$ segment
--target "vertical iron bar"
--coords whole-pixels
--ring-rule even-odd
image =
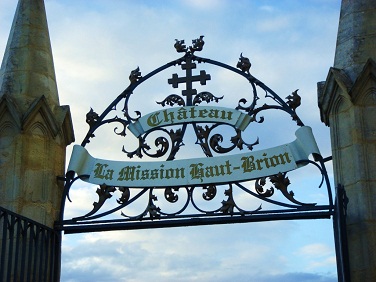
[[[29,242],[28,246],[28,250],[27,269],[27,273],[26,277],[28,281],[32,281],[32,277],[33,271],[32,273],[32,268],[33,262],[32,264],[33,252],[33,244],[31,244],[34,238],[34,225],[33,223],[29,223],[28,225],[29,235],[27,239]]]
[[[22,227],[21,220],[19,217],[17,220],[17,226],[16,239],[15,258],[15,262],[13,271],[14,275],[19,275],[19,270],[18,268],[20,264],[20,260],[23,259],[22,255],[20,255],[21,250],[20,245],[22,241],[21,242],[22,235],[21,230],[22,232]],[[15,279],[19,279],[19,277],[15,277]]]
[[[51,231],[52,238],[51,243],[52,241],[51,248],[52,246],[51,259],[52,264],[51,262],[52,273],[54,281],[58,281],[60,280],[61,262],[61,240],[62,232],[60,231]]]
[[[5,275],[6,253],[7,229],[7,216],[8,218],[7,212],[3,212],[2,221],[3,228],[2,237],[2,241],[0,265],[0,275],[3,277],[0,277],[1,278],[5,280]]]
[[[324,178],[327,188],[328,196],[329,200],[329,204],[332,208],[333,204],[333,199],[331,187],[330,182],[327,171],[325,165],[325,161],[321,156],[319,160],[319,161],[321,168],[323,172],[322,174]]]
[[[27,243],[27,232],[28,224],[26,221],[22,221],[22,232],[21,230],[22,238],[22,245],[21,258],[22,256],[20,271],[20,281],[24,281],[25,273],[25,268],[27,257],[27,247],[26,249]]]
[[[348,249],[347,239],[346,222],[346,211],[347,199],[345,190],[342,185],[338,185],[336,189],[336,193],[335,210],[333,218],[335,245],[337,264],[337,273],[339,282],[349,282],[350,280],[349,258]]]
[[[51,281],[53,281],[50,273],[51,273],[52,270],[50,269],[52,268],[51,265],[52,265],[51,260],[51,249],[50,249],[51,233],[53,232],[49,231],[46,235],[46,241],[45,245],[46,249],[46,259],[48,262],[44,271],[44,277],[46,277],[46,280]]]
[[[15,217],[14,215],[10,215],[10,218],[8,230],[9,237],[8,250],[8,256],[7,254],[8,259],[7,276],[7,281],[11,281],[12,271],[13,256],[13,252],[14,246],[13,247],[14,241],[14,233]]]
[[[33,262],[33,281],[36,281],[36,279],[38,276],[39,254],[40,250],[39,249],[39,233],[40,229],[39,227],[35,225],[35,236],[33,244],[34,244]]]
[[[41,228],[40,231],[40,248],[39,253],[40,251],[39,262],[39,269],[38,274],[39,272],[39,277],[43,277],[43,279],[46,279],[45,275],[44,277],[43,266],[47,268],[48,260],[46,260],[45,245],[45,234],[46,230]]]

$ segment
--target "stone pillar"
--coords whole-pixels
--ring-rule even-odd
[[[60,260],[61,234],[51,231],[59,216],[63,185],[62,181],[57,181],[57,176],[63,176],[65,171],[65,160],[66,146],[75,140],[69,106],[60,106],[59,102],[45,9],[43,0],[19,0],[0,71],[0,206],[36,222],[19,220],[17,224],[12,216],[0,218],[0,281],[58,281],[60,274]]]
[[[57,181],[55,177],[64,175],[66,146],[74,140],[73,130],[69,107],[59,105],[59,101],[45,9],[43,0],[20,0],[18,4],[0,71],[0,206],[32,219],[47,226],[52,227],[59,214],[63,183]]]
[[[348,199],[346,224],[349,258],[349,270],[351,281],[376,281],[376,63],[376,0],[342,0],[334,66],[329,71],[326,81],[318,84],[318,102],[321,113],[321,119],[326,125],[330,126],[335,184],[344,186]]]

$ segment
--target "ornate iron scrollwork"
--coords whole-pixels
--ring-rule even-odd
[[[171,106],[171,107],[175,105],[181,106],[185,106],[185,102],[183,98],[180,96],[176,94],[171,94],[173,95],[169,95],[167,98],[160,102],[157,102],[157,104],[159,104],[163,106],[164,108],[167,105]]]
[[[212,93],[205,91],[203,92],[199,92],[201,93],[197,94],[193,100],[193,105],[198,105],[205,101],[207,103],[214,102],[218,103],[219,101],[219,100],[223,99],[223,95],[222,97],[217,97],[212,94]]]
[[[151,181],[150,187],[137,188],[100,185],[96,192],[99,200],[93,203],[93,209],[85,215],[66,221],[61,220],[63,225],[78,222],[89,222],[120,210],[125,222],[188,218],[197,217],[200,213],[204,216],[221,216],[225,215],[236,216],[254,216],[264,214],[261,205],[244,209],[237,205],[234,195],[234,189],[241,191],[262,201],[276,205],[281,209],[280,213],[286,212],[285,208],[295,211],[304,209],[308,211],[314,206],[317,211],[321,208],[315,204],[301,202],[295,199],[294,193],[288,190],[290,181],[286,173],[280,173],[252,180],[253,188],[248,189],[249,183],[234,183],[191,185],[179,187],[157,187],[164,190],[164,196],[160,202],[154,193],[156,189]],[[186,46],[185,41],[175,39],[174,47],[178,53],[185,53],[182,57],[156,69],[143,77],[138,66],[129,76],[130,84],[107,108],[100,116],[92,108],[86,116],[86,121],[90,128],[82,143],[82,147],[89,143],[91,139],[95,137],[94,133],[99,127],[109,124],[121,124],[121,128],[115,127],[114,134],[126,138],[130,133],[129,125],[138,122],[143,116],[142,112],[137,110],[130,111],[129,102],[134,92],[140,84],[167,69],[173,67],[180,67],[186,75],[173,74],[166,82],[175,90],[181,85],[185,86],[181,93],[171,94],[155,104],[164,107],[181,107],[180,119],[187,118],[195,114],[195,107],[200,107],[204,102],[209,105],[216,104],[223,100],[224,95],[217,96],[207,91],[198,92],[195,86],[199,84],[204,87],[211,79],[211,75],[204,70],[196,71],[198,62],[222,68],[241,76],[250,84],[249,97],[233,99],[234,109],[240,112],[248,118],[250,124],[262,124],[266,117],[259,114],[268,110],[280,110],[286,113],[295,121],[298,126],[304,126],[296,112],[301,103],[301,98],[296,90],[286,97],[286,102],[268,87],[250,74],[251,63],[249,59],[241,54],[235,67],[213,60],[196,56],[195,53],[203,50],[204,44],[203,35],[192,41],[192,46]],[[163,157],[165,161],[174,161],[184,143],[188,126],[192,126],[196,139],[195,144],[199,145],[206,157],[214,157],[214,153],[224,155],[233,153],[238,150],[244,150],[252,151],[254,147],[260,144],[260,139],[256,136],[251,143],[246,142],[244,138],[245,133],[234,125],[219,122],[215,123],[182,122],[167,125],[145,130],[136,136],[138,145],[135,149],[127,149],[126,144],[121,148],[127,158],[146,156],[155,159],[159,159]],[[320,171],[327,185],[330,202],[325,208],[332,209],[331,191],[324,164],[321,158],[318,164],[307,159],[306,163],[313,163]],[[126,215],[124,209],[134,203],[139,203],[144,197],[144,207],[141,213],[135,216]],[[116,201],[118,206],[106,211],[100,211],[105,203],[111,199],[113,195],[118,195]],[[195,191],[200,191],[201,200],[214,203],[215,207],[208,210],[201,207]],[[67,197],[72,184],[79,178],[67,175],[64,195]],[[181,205],[174,212],[166,212],[161,205],[164,200],[170,205]],[[111,116],[121,102],[125,104],[122,109],[123,117]],[[284,196],[287,202],[283,202],[273,199],[277,190]],[[218,115],[218,110],[213,110],[212,116]],[[193,209],[196,213],[187,213],[187,209]],[[261,105],[257,104],[262,99],[267,102]],[[160,111],[166,120],[168,114]],[[267,181],[273,185],[266,189]],[[219,189],[224,189],[224,194],[219,193]],[[264,93],[264,97],[260,96],[259,92]],[[273,214],[279,213],[273,210]]]

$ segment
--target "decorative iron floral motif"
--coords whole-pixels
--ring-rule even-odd
[[[278,174],[270,176],[269,178],[271,182],[274,186],[275,187],[271,187],[265,191],[263,187],[266,183],[266,177],[261,178],[256,180],[255,185],[255,189],[258,194],[263,196],[266,197],[271,197],[274,193],[274,188],[279,189],[285,197],[287,199],[291,202],[300,205],[304,206],[307,205],[317,205],[314,203],[304,203],[297,201],[294,197],[294,192],[292,191],[288,191],[287,188],[290,184],[290,181],[288,177],[286,177],[286,173],[278,173]]]
[[[251,63],[249,59],[247,57],[243,57],[242,53],[241,52],[239,60],[236,67],[240,69],[244,72],[249,73],[250,67],[251,67]]]
[[[205,37],[201,35],[199,38],[192,40],[192,46],[189,47],[189,49],[192,53],[196,51],[200,51],[202,50],[205,43],[203,39]]]
[[[118,188],[119,191],[122,192],[121,197],[117,200],[118,204],[123,204],[127,203],[130,198],[130,189],[127,187],[123,187],[123,186]]]
[[[205,185],[204,184],[203,189],[207,191],[202,194],[203,198],[204,199],[208,201],[213,200],[217,193],[217,190],[216,185],[210,184],[212,185]]]
[[[129,81],[130,79],[131,84],[134,83],[135,83],[142,77],[141,75],[140,68],[138,67],[134,70],[132,70],[129,76]]]
[[[144,215],[149,214],[150,218],[153,219],[160,218],[160,211],[161,209],[154,204],[154,201],[157,201],[157,196],[156,198],[153,194],[149,203],[149,204],[146,209]]]
[[[262,177],[262,178],[257,179],[255,183],[255,189],[257,193],[265,197],[271,197],[274,193],[274,189],[275,188],[271,187],[265,191],[263,187],[266,183],[266,177]]]
[[[298,89],[297,89],[290,95],[286,97],[288,106],[294,111],[297,110],[295,109],[301,105],[301,98],[298,94]]]
[[[219,100],[223,99],[223,95],[222,97],[217,97],[212,94],[212,93],[205,91],[203,92],[199,92],[201,93],[197,94],[193,100],[193,105],[198,105],[205,101],[207,103],[213,102],[213,101],[217,103],[219,102]]]
[[[175,42],[174,46],[177,52],[179,53],[183,52],[187,52],[188,49],[187,48],[185,44],[185,42],[186,41],[182,40],[175,39],[176,42]]]
[[[230,188],[225,191],[225,195],[228,196],[227,200],[223,200],[222,203],[222,207],[220,208],[220,212],[227,214],[232,214],[234,213],[234,209],[236,206],[235,202],[232,195],[232,188],[230,185]]]
[[[178,201],[179,198],[177,194],[173,192],[173,188],[167,187],[169,188],[166,188],[164,193],[166,200],[170,202],[170,203],[174,203]],[[178,191],[178,188],[174,188],[175,191]]]
[[[92,211],[91,211],[81,218],[89,217],[90,216],[98,212],[100,209],[108,199],[112,197],[112,192],[113,194],[116,190],[116,187],[112,186],[101,185],[97,188],[96,192],[98,195],[98,201],[93,203],[93,207]]]
[[[86,115],[86,121],[89,125],[90,126],[94,125],[99,119],[99,115],[91,108],[89,112]]]
[[[164,108],[167,105],[172,106],[176,105],[181,106],[185,106],[185,102],[183,98],[180,96],[176,94],[171,94],[173,95],[170,95],[162,101],[156,103],[162,105]]]

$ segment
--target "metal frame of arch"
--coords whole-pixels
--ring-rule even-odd
[[[69,170],[64,179],[65,185],[60,218],[55,227],[67,233],[92,232],[110,230],[156,228],[179,226],[204,225],[277,220],[329,218],[334,214],[334,206],[330,184],[324,162],[332,159],[315,154],[314,161],[307,159],[298,161],[298,164],[306,164],[316,167],[321,177],[320,187],[325,183],[328,199],[328,204],[303,203],[294,198],[294,193],[287,190],[290,182],[286,172],[253,179],[254,187],[250,188],[248,183],[237,181],[219,184],[226,187],[223,200],[217,208],[209,210],[200,207],[196,202],[196,194],[202,194],[204,201],[210,201],[217,197],[218,184],[208,183],[201,185],[190,185],[170,187],[155,187],[151,185],[143,187],[100,185],[97,190],[98,201],[93,203],[93,209],[86,214],[70,219],[64,219],[65,200],[69,200],[69,192],[73,184],[78,180],[85,180],[89,175],[77,175]],[[208,104],[219,103],[223,97],[218,97],[207,91],[196,93],[195,84],[205,85],[212,77],[202,69],[198,75],[193,74],[198,64],[208,64],[226,69],[246,79],[250,86],[250,97],[240,98],[235,109],[246,115],[250,123],[263,123],[264,119],[260,114],[270,110],[280,110],[289,115],[298,127],[305,126],[296,112],[301,100],[296,90],[286,98],[287,102],[250,73],[251,61],[241,54],[235,67],[213,60],[196,56],[196,53],[202,50],[204,45],[203,36],[193,41],[191,46],[187,47],[183,40],[176,40],[174,47],[178,53],[183,53],[182,57],[168,63],[142,77],[139,67],[129,75],[130,85],[99,115],[91,109],[87,115],[88,131],[80,146],[85,147],[95,136],[96,129],[109,124],[117,124],[113,133],[125,137],[129,132],[130,126],[143,116],[136,110],[136,116],[132,116],[129,106],[129,101],[137,87],[147,80],[167,69],[179,66],[186,74],[180,77],[175,73],[167,81],[174,89],[185,84],[185,89],[179,94],[171,94],[157,104],[164,108],[176,106],[189,108],[200,107],[204,102]],[[223,135],[214,131],[224,122],[203,123],[191,121],[168,127],[170,125],[146,129],[137,136],[138,147],[134,150],[127,150],[124,145],[122,151],[129,158],[146,156],[171,162],[175,160],[183,141],[188,126],[192,126],[197,139],[196,144],[200,146],[206,158],[215,158],[214,154],[231,154],[234,150],[245,148],[251,152],[259,143],[258,137],[253,143],[245,143],[242,130],[230,124],[234,133],[229,146],[222,145]],[[264,210],[262,206],[249,210],[242,209],[236,202],[233,194],[235,189],[275,206],[275,208]],[[140,197],[147,197],[145,208],[141,213],[131,216],[121,212],[121,218],[113,219],[104,219],[109,215],[120,211],[138,201]],[[155,190],[163,188],[165,200],[172,204],[183,200],[183,207],[173,212],[167,212],[159,208]],[[115,191],[120,192],[121,196],[117,201],[117,206],[104,211],[102,209],[107,200],[112,197]],[[156,149],[152,150],[147,139],[149,135],[160,131],[162,136],[157,137],[154,142]],[[273,200],[274,191],[279,191],[286,201]],[[259,92],[264,93],[268,102],[260,106],[257,101],[261,98]],[[123,118],[111,114],[121,107]],[[270,189],[266,189],[267,180],[271,185]]]

